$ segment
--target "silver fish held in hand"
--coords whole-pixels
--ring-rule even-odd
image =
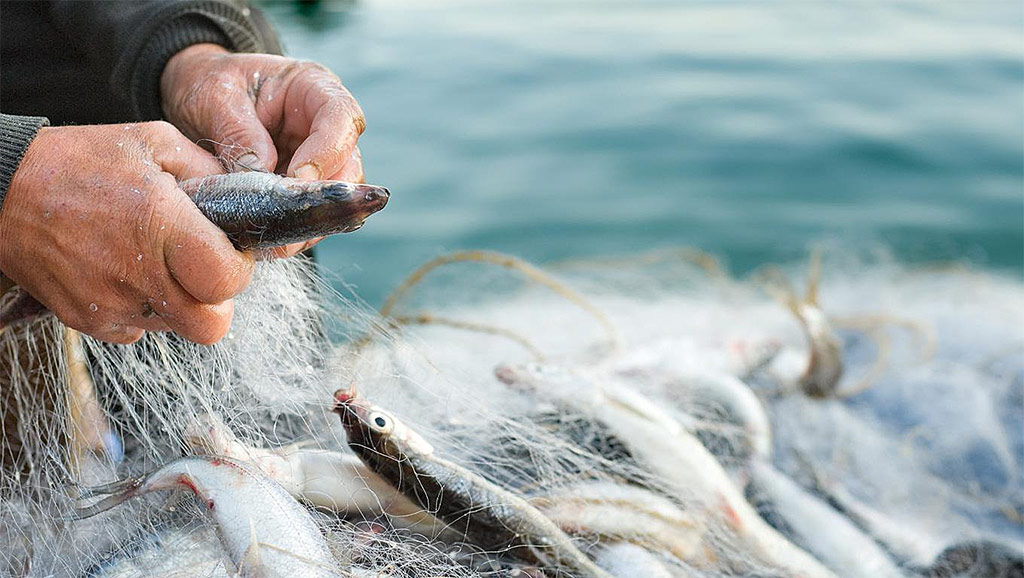
[[[224,231],[239,250],[259,250],[357,230],[367,218],[385,207],[390,195],[388,189],[379,186],[326,180],[312,181],[291,178],[271,173],[251,171],[211,175],[178,183],[179,187],[191,198],[206,217]]]
[[[219,174],[183,181],[178,185],[194,202],[207,219],[222,229],[236,248],[243,251],[253,250],[257,251],[359,229],[369,216],[381,210],[389,200],[390,193],[386,187],[326,180],[314,181],[296,179],[266,172],[251,171]],[[21,287],[12,290],[12,296],[0,308],[0,329],[49,314],[49,310]]]

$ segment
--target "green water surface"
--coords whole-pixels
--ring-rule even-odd
[[[492,248],[541,262],[572,256],[620,254],[667,246],[694,245],[722,256],[740,273],[763,262],[802,259],[809,244],[823,240],[848,247],[884,246],[905,262],[963,259],[1019,276],[1024,273],[1024,8],[1021,2],[700,2],[520,0],[418,1],[376,0],[319,4],[273,3],[266,6],[291,55],[321,61],[340,75],[365,109],[369,127],[360,144],[369,181],[391,187],[392,203],[358,232],[323,242],[320,259],[374,304],[417,264],[446,250]]]

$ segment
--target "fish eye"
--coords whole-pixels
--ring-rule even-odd
[[[393,420],[388,416],[380,412],[372,412],[367,419],[368,425],[374,429],[382,433],[389,433],[393,427]]]

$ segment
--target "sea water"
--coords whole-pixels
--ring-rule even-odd
[[[353,284],[373,305],[417,264],[446,250],[489,247],[542,263],[570,257],[631,253],[655,247],[693,245],[724,257],[736,273],[767,262],[802,260],[808,245],[825,239],[855,250],[891,249],[900,261],[966,260],[1019,277],[1024,273],[1024,5],[1011,1],[889,3],[448,0],[368,0],[324,3],[303,10],[296,2],[266,5],[290,55],[320,61],[339,74],[365,110],[368,130],[360,141],[368,181],[391,187],[393,201],[360,232],[330,239],[321,245],[321,262]]]

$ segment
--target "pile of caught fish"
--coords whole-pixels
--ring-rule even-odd
[[[799,273],[766,267],[746,280],[732,279],[705,254],[681,251],[538,267],[504,255],[470,251],[442,257],[413,272],[378,312],[332,291],[306,264],[296,260],[263,263],[253,287],[239,301],[231,335],[215,347],[201,347],[157,333],[132,346],[102,345],[45,319],[0,335],[4,350],[21,352],[6,391],[4,474],[0,487],[0,569],[15,576],[344,576],[803,577],[1024,576],[1024,492],[1020,479],[1024,446],[1024,292],[1019,281],[957,268],[912,271],[885,260],[866,263],[844,256],[811,261],[809,288],[801,296],[789,283]],[[26,341],[51,344],[48,348],[20,347]]]

